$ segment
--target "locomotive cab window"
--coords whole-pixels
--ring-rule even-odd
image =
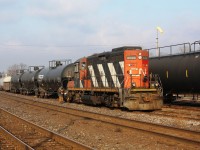
[[[82,62],[81,67],[82,70],[84,70],[86,66],[86,63],[84,62]]]
[[[127,56],[127,60],[136,60],[136,56]]]

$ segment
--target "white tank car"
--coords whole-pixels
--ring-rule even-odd
[[[0,77],[0,90],[3,90],[3,78],[4,80],[3,76],[1,79]]]
[[[4,76],[3,83],[3,90],[6,91],[10,91],[11,80],[11,76],[6,76],[5,78]]]
[[[9,76],[5,75],[4,77],[0,78],[0,90],[9,91],[10,91],[10,90],[11,76]]]

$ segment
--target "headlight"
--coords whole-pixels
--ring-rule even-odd
[[[159,84],[157,83],[155,83],[155,87],[158,87]]]

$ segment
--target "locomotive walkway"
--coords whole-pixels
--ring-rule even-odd
[[[163,137],[168,143],[176,145],[180,145],[184,147],[189,147],[198,149],[200,146],[200,134],[199,132],[191,131],[183,129],[165,126],[149,123],[138,121],[115,117],[102,114],[98,114],[96,113],[73,109],[55,105],[50,104],[33,100],[28,99],[20,97],[15,97],[14,97],[13,93],[12,96],[7,95],[3,95],[3,98],[5,98],[23,103],[27,105],[36,106],[42,108],[48,109],[63,113],[81,117],[86,118],[88,118],[106,123],[122,127],[127,128],[134,130],[139,130],[146,133],[156,135],[160,137]]]

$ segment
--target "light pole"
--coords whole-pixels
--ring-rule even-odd
[[[156,29],[157,34],[156,39],[156,55],[159,56],[159,49],[158,36],[158,32],[163,33],[163,29],[162,31],[161,27],[157,26]]]

